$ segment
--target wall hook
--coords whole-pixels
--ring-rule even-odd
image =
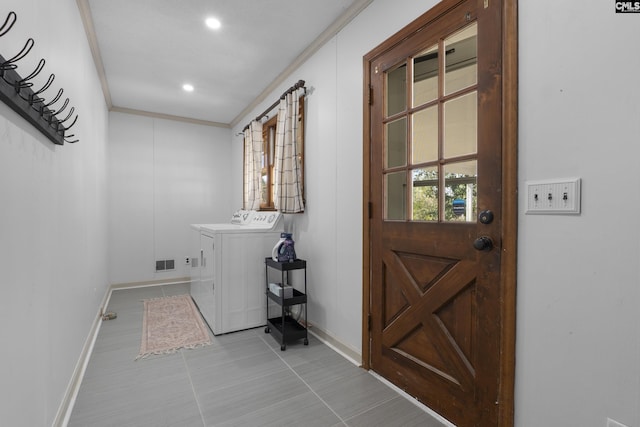
[[[4,23],[0,29],[0,37],[4,36],[8,31],[10,31],[13,26],[17,20],[17,15],[12,10],[7,16],[7,17]]]
[[[65,137],[64,140],[69,143],[75,143],[79,141],[79,139],[72,140],[69,138],[75,137],[74,133]],[[77,115],[76,118],[77,120]],[[74,121],[75,123],[75,120]]]
[[[48,101],[43,94],[50,88],[55,78],[55,74],[51,73],[43,86],[33,91],[34,79],[41,74],[46,62],[44,58],[39,61],[31,73],[23,77],[18,72],[18,63],[30,53],[35,43],[33,38],[28,38],[21,50],[16,54],[8,59],[0,54],[0,100],[15,111],[55,144],[63,145],[65,141],[71,143],[78,142],[78,139],[72,139],[75,135],[66,135],[67,131],[77,123],[78,115],[73,116],[76,109],[72,106],[62,121],[57,118],[69,107],[70,99],[66,98],[60,107],[56,110],[49,108],[60,100],[64,91],[61,87],[54,98]],[[0,38],[10,31],[17,20],[16,12],[10,12],[0,27]],[[73,118],[70,126],[64,127],[65,123]]]
[[[65,128],[66,131],[67,129],[67,131],[73,127],[76,123],[78,119],[78,115],[76,115],[76,116],[70,125]],[[75,135],[71,135],[69,136],[73,136]]]
[[[49,107],[58,101],[61,97],[64,91],[62,88],[60,88],[57,94],[52,101],[49,102],[45,104],[42,106],[48,108]]]
[[[40,117],[44,117],[45,113],[49,114],[53,113],[47,108],[59,100],[62,95],[64,89],[60,88],[57,94],[54,98],[53,100],[48,103],[45,104],[43,100],[38,107],[33,109],[39,112]]]
[[[4,72],[5,71],[10,69],[13,70],[17,68],[16,62],[22,59],[30,52],[33,47],[35,43],[33,39],[29,38],[25,44],[21,51],[12,58],[3,62],[0,66],[0,70]]]
[[[55,78],[55,76],[52,72],[49,77],[47,81],[43,87],[37,91],[36,91],[32,94],[37,95],[38,95],[46,90],[50,87],[53,82]]]
[[[50,87],[53,82],[55,78],[55,74],[50,74],[49,78],[43,87],[37,91],[33,92],[34,93],[29,93],[27,97],[21,96],[24,100],[28,102],[31,107],[33,104],[42,103],[45,99],[37,96],[46,90]]]
[[[13,84],[16,92],[19,94],[21,89],[34,86],[32,85],[34,84],[28,81],[36,77],[40,73],[43,68],[45,64],[45,60],[41,59],[33,72],[29,76],[25,77],[20,80],[16,80]]]
[[[73,115],[75,108],[73,107],[72,106],[69,112],[66,117],[58,122],[60,125],[68,120]],[[63,129],[67,129],[65,128],[63,127]],[[56,114],[57,116],[57,113]]]
[[[55,116],[62,112],[68,106],[69,102],[69,98],[66,98],[61,108],[58,111],[52,110],[50,115]]]

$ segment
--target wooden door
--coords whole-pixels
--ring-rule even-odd
[[[505,109],[513,105],[514,90],[505,84],[504,55],[503,2],[496,0],[444,1],[365,58],[366,81],[370,85],[366,173],[369,216],[366,221],[369,249],[365,310],[370,317],[364,354],[369,356],[366,365],[459,426],[512,425],[515,262],[515,126]]]

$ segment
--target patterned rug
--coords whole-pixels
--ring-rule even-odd
[[[168,297],[158,298],[144,300],[144,311],[142,337],[140,351],[136,359],[145,358],[151,355],[166,354],[173,353],[182,348],[190,349],[212,344],[208,329],[192,299],[188,294]]]

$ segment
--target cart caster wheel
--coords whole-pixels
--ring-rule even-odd
[[[307,338],[305,338],[303,342],[305,346],[309,344],[309,342]]]
[[[264,332],[266,334],[270,333],[270,329],[269,327],[265,327]]]
[[[281,348],[281,351],[285,351],[286,349],[286,345],[282,344],[280,348]]]

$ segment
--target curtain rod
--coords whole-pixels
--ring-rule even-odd
[[[305,80],[299,80],[298,82],[282,94],[278,101],[275,102],[259,115],[254,120],[258,121],[267,115],[271,111],[279,104],[280,100],[285,99],[286,95],[293,92],[299,88],[303,88],[305,84]],[[243,132],[247,130],[251,126],[248,124],[243,128]]]

